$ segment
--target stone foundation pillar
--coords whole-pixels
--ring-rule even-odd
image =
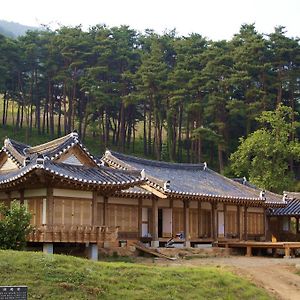
[[[94,261],[98,261],[98,245],[96,244],[90,244],[88,247],[88,257],[89,259]]]
[[[53,254],[54,250],[53,252],[53,243],[43,243],[43,253],[48,254]]]

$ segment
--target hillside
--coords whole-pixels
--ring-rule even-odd
[[[22,35],[26,35],[24,34],[29,30],[34,30],[38,28],[30,26],[29,26],[14,22],[4,21],[6,20],[0,20],[0,34],[4,35],[8,37],[15,38]]]
[[[247,281],[219,268],[209,267],[190,268],[186,267],[154,267],[137,264],[123,263],[93,262],[79,258],[56,255],[47,256],[41,253],[27,252],[0,251],[0,279],[1,285],[28,285],[28,299],[157,299],[269,299],[268,295],[263,291]]]

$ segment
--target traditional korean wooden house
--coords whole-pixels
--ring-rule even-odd
[[[228,240],[253,240],[264,241],[267,237],[267,224],[266,211],[271,208],[282,207],[286,205],[285,199],[281,196],[267,191],[262,191],[250,185],[244,180],[237,182],[221,175],[208,168],[206,163],[202,164],[181,164],[147,160],[110,151],[106,151],[102,159],[107,166],[120,170],[135,170],[144,169],[147,180],[140,188],[135,188],[125,191],[117,192],[118,198],[108,200],[108,225],[113,226],[120,225],[120,211],[118,207],[122,202],[122,197],[127,205],[135,207],[138,218],[133,222],[135,226],[127,228],[121,226],[119,234],[126,240],[131,239],[146,241],[150,241],[152,245],[156,247],[174,237],[177,243],[184,242],[185,246]]]
[[[115,192],[139,185],[146,181],[140,170],[118,170],[103,166],[101,162],[87,151],[78,138],[78,134],[74,132],[66,136],[38,146],[32,147],[6,138],[0,153],[0,201],[8,205],[15,199],[25,204],[32,215],[31,222],[35,229],[28,238],[29,242],[43,245],[44,251],[53,252],[53,244],[59,243],[78,244],[85,244],[90,246],[92,258],[97,258],[98,245],[105,247],[105,243],[117,237],[117,225],[111,227],[106,225],[108,222],[106,214],[107,198]],[[136,211],[126,210],[124,217],[134,215]]]
[[[62,244],[78,244],[89,245],[92,257],[96,259],[98,246],[107,247],[139,241],[150,244],[154,247],[165,245],[173,237],[177,245],[194,246],[199,244],[230,240],[256,240],[263,241],[267,239],[267,210],[286,206],[285,198],[274,193],[261,191],[244,181],[239,182],[229,179],[209,169],[206,164],[183,164],[162,162],[143,159],[114,152],[108,151],[99,159],[90,154],[79,139],[77,133],[73,132],[67,136],[33,147],[6,138],[0,153],[0,200],[7,205],[15,199],[26,205],[31,213],[34,230],[28,238],[28,242],[43,245],[44,251],[53,252],[53,245]]]
[[[287,241],[292,242],[290,241],[300,242],[300,193],[290,192],[286,194],[287,198],[287,205],[283,207],[279,208],[272,208],[268,209],[267,214],[269,222],[269,231],[273,238],[273,240],[282,241]]]

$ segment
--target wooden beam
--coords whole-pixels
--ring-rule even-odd
[[[142,188],[148,191],[149,191],[156,196],[160,198],[166,199],[167,197],[167,195],[148,185],[141,185],[141,189]]]

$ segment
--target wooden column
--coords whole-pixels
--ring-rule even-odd
[[[248,216],[248,208],[246,205],[244,208],[244,240],[248,240],[248,226],[247,222]]]
[[[22,190],[19,190],[20,198],[20,204],[22,204],[23,206],[24,202],[24,189],[20,189]]]
[[[185,245],[186,247],[190,247],[190,227],[189,220],[190,222],[189,209],[189,200],[184,200],[184,227],[185,241]]]
[[[211,205],[212,209],[211,218],[212,218],[211,222],[212,226],[212,237],[215,242],[217,240],[216,221],[216,205],[217,207],[216,203],[212,203]]]
[[[238,204],[237,209],[237,236],[239,239],[240,241],[242,238],[241,226],[240,217],[240,207]]]
[[[172,215],[172,237],[176,234],[175,231],[175,223],[173,211],[174,206],[174,202],[173,199],[170,199],[170,206],[172,213],[171,211]]]
[[[94,226],[98,224],[98,220],[97,203],[97,191],[93,191],[93,196],[92,203],[91,208],[92,206],[92,225]]]
[[[268,225],[267,214],[265,207],[264,210],[264,214],[263,221],[264,235],[264,239],[267,240]]]
[[[108,197],[109,196],[105,195],[103,197],[104,200],[103,205],[103,226],[107,226],[108,224],[108,212],[107,214],[108,208]]]
[[[202,232],[201,223],[202,219],[201,221],[201,203],[202,202],[198,201],[198,237],[200,237],[200,233]]]
[[[224,218],[224,238],[226,238],[226,231],[227,227],[226,229],[227,225],[226,227],[227,219],[227,207],[225,203],[223,204]]]
[[[53,188],[51,187],[47,187],[47,207],[48,214],[46,223],[50,225],[51,225],[53,224],[54,206]]]
[[[153,198],[152,203],[152,239],[151,246],[154,247],[159,247],[158,232],[158,200],[157,198]]]
[[[142,237],[142,199],[138,199],[138,236],[139,234],[138,238]]]

